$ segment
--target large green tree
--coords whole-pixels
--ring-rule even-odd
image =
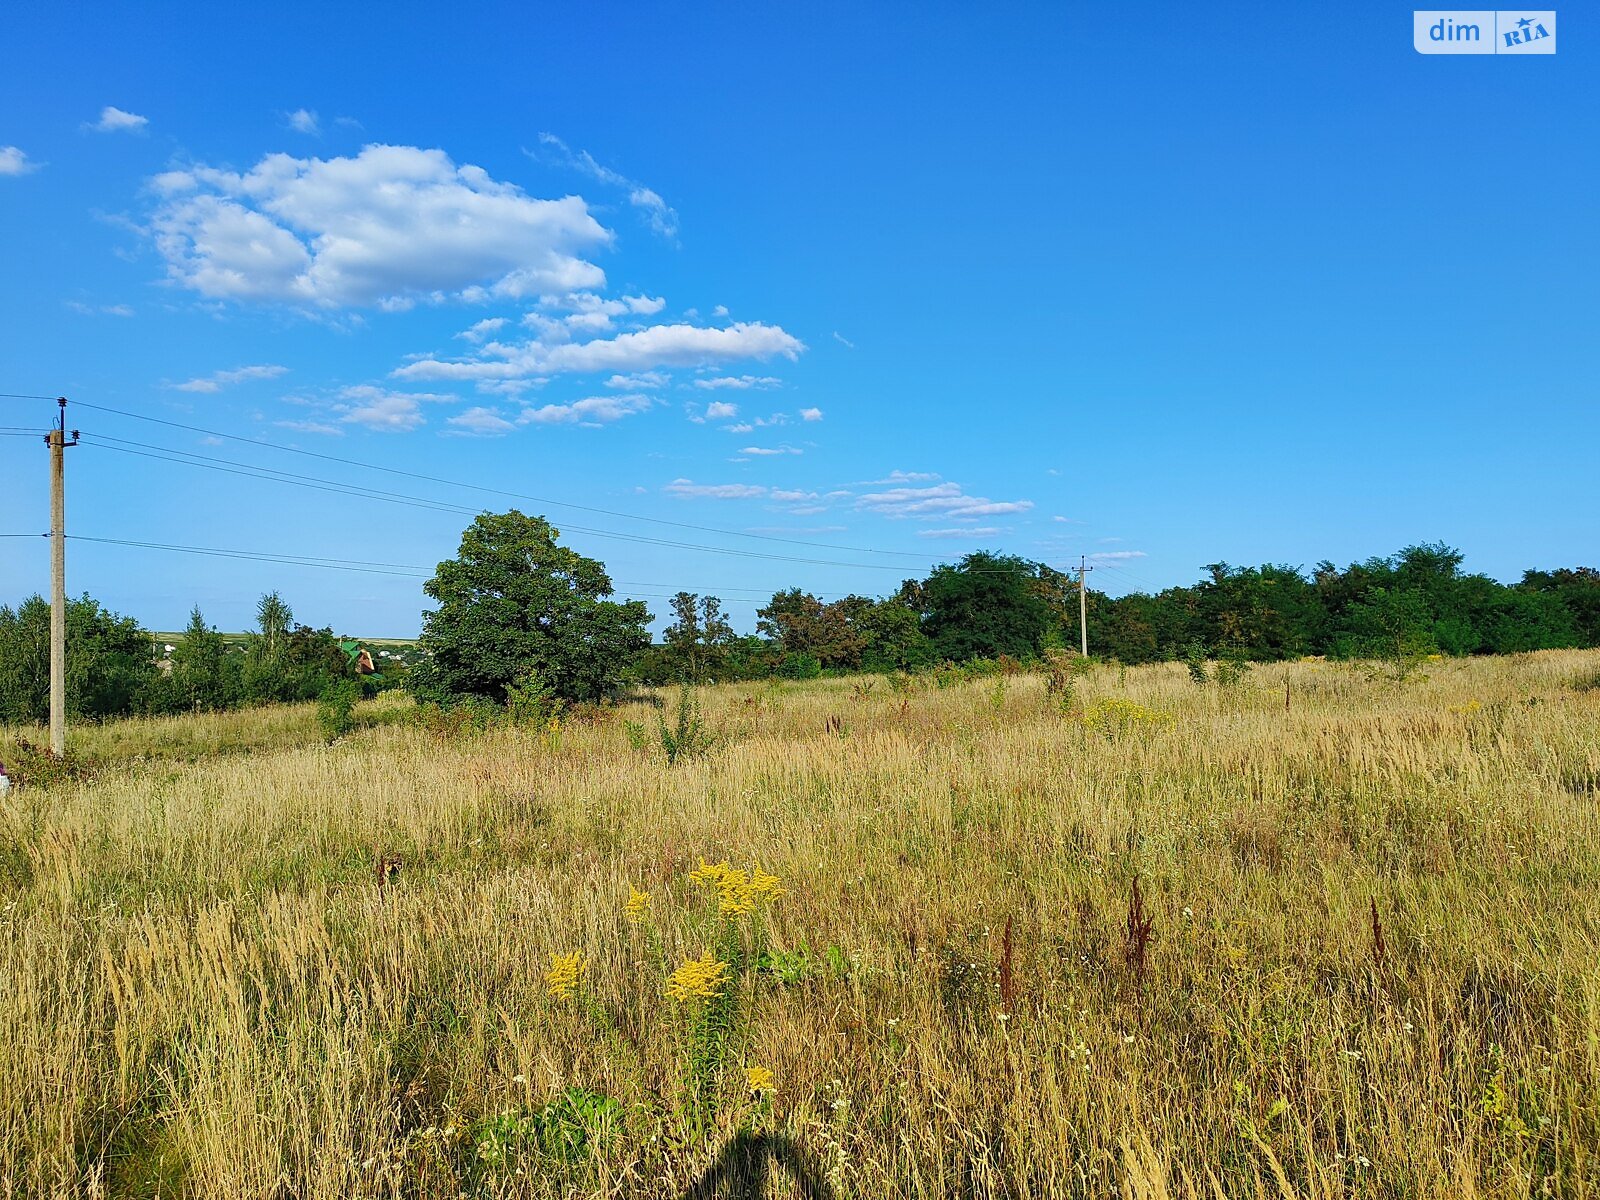
[[[429,658],[413,671],[408,685],[419,698],[447,703],[470,696],[504,703],[508,688],[536,678],[561,700],[595,701],[614,689],[631,659],[649,645],[648,612],[643,603],[606,601],[614,589],[602,563],[557,544],[559,532],[543,519],[513,512],[481,515],[463,533],[457,557],[442,563],[423,589],[439,606],[425,614],[420,645]]]
[[[940,565],[923,585],[925,609],[923,628],[939,657],[956,661],[1004,654],[1016,657],[1031,657],[1043,649],[1055,623],[1055,610],[1040,588],[1037,565],[1018,557],[979,551],[968,555],[956,565]]]

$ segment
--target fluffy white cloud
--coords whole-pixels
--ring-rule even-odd
[[[695,380],[694,387],[708,390],[723,389],[732,389],[769,388],[781,386],[781,380],[773,377],[757,377],[749,375],[724,376]]]
[[[929,538],[947,538],[952,539],[967,538],[971,539],[984,538],[995,536],[1003,532],[997,527],[974,527],[970,528],[956,528],[925,530],[919,531],[919,536]]]
[[[516,427],[513,423],[494,410],[483,407],[473,407],[458,415],[448,419],[447,424],[463,432],[481,436],[502,435],[513,431]]]
[[[539,375],[611,371],[628,372],[666,366],[692,366],[743,359],[765,360],[780,356],[793,360],[806,348],[803,343],[779,327],[756,322],[713,328],[684,324],[658,325],[608,338],[557,344],[534,340],[515,347],[496,346],[494,355],[462,360],[422,359],[393,371],[396,378],[476,380],[518,378]]]
[[[736,418],[738,414],[738,406],[732,403],[717,401],[708,404],[702,418],[708,420],[719,420]]]
[[[254,365],[235,369],[218,371],[209,376],[192,379],[174,386],[180,391],[209,394],[216,393],[228,386],[247,381],[273,379],[285,374],[289,368],[279,365]]]
[[[802,409],[799,414],[804,421],[811,422],[822,421],[823,415],[821,408],[812,407],[810,408]]]
[[[594,425],[612,422],[648,409],[656,403],[655,398],[642,394],[624,394],[609,396],[594,396],[563,404],[549,404],[536,408],[531,407],[524,410],[518,420],[519,424],[573,423]]]
[[[1092,559],[1111,561],[1140,559],[1147,557],[1147,553],[1142,551],[1113,551],[1095,553],[1087,556]]]
[[[818,493],[800,490],[773,489],[770,493],[770,499],[783,503],[802,503],[819,499]]]
[[[603,271],[580,255],[612,240],[578,196],[539,200],[471,165],[458,166],[441,150],[369,144],[357,156],[326,159],[269,155],[244,174],[203,166],[163,173],[150,182],[159,200],[149,225],[172,281],[210,298],[305,305],[319,308],[378,305],[393,308],[457,297],[471,302],[573,292],[604,285]]]
[[[697,484],[686,478],[678,478],[662,488],[665,493],[682,498],[741,499],[759,498],[767,494],[767,488],[758,485],[736,484]]]
[[[286,119],[288,127],[295,132],[315,136],[320,135],[320,126],[318,116],[316,112],[302,108],[288,114]]]
[[[342,423],[358,425],[379,432],[405,432],[415,429],[424,423],[418,396],[391,392],[368,386],[345,388],[343,394],[353,403],[335,404],[334,409]]]
[[[967,495],[958,483],[946,482],[928,487],[898,487],[884,492],[864,494],[856,502],[856,507],[896,519],[910,517],[921,519],[979,517],[1025,512],[1033,507],[1033,501],[1023,500],[997,502],[987,498]]]
[[[102,109],[99,120],[88,127],[98,132],[133,132],[143,130],[148,124],[148,119],[143,116],[122,110],[113,106],[107,106]]]
[[[0,176],[18,176],[30,173],[38,169],[38,164],[29,160],[25,152],[14,146],[0,146]]]

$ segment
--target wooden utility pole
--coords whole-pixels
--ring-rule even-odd
[[[51,750],[58,758],[64,756],[66,747],[65,728],[66,697],[65,688],[65,643],[66,609],[65,569],[64,458],[65,447],[78,443],[78,431],[74,430],[68,442],[65,419],[66,397],[60,397],[57,425],[46,437],[51,453],[51,511],[52,591],[50,657],[50,728]]]
[[[1088,644],[1086,610],[1086,572],[1095,568],[1086,566],[1086,556],[1080,556],[1080,569],[1079,573],[1081,650],[1083,657],[1088,658]]]

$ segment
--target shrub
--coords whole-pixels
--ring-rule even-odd
[[[317,714],[320,727],[327,742],[331,743],[348,734],[355,727],[354,708],[360,696],[360,686],[353,680],[341,680],[327,685],[319,699]]]

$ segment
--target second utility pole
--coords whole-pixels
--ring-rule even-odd
[[[68,443],[65,422],[66,397],[60,397],[57,426],[46,437],[51,453],[51,515],[52,593],[50,643],[50,736],[52,753],[58,758],[64,756],[66,747],[65,728],[66,693],[65,688],[65,630],[66,624],[64,498],[64,449],[78,442],[78,433],[75,429]]]
[[[1080,556],[1079,582],[1080,586],[1080,616],[1081,650],[1083,657],[1088,658],[1088,643],[1086,613],[1086,572],[1093,569],[1086,565],[1086,556]]]

